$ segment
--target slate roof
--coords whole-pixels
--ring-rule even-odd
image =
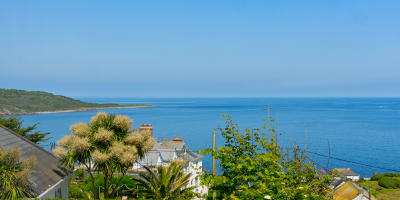
[[[158,161],[158,159],[160,156],[160,152],[158,151],[150,151],[145,154],[144,158],[140,159],[142,160],[136,161],[138,162],[143,166],[156,166]]]
[[[31,188],[36,195],[39,195],[55,184],[62,179],[67,175],[67,170],[61,166],[61,162],[49,152],[43,148],[14,132],[5,127],[0,124],[0,147],[5,150],[19,144],[19,148],[21,155],[21,159],[23,160],[28,158],[33,155],[37,158],[36,166],[34,170],[35,174],[31,176],[31,180],[36,184],[31,184]]]
[[[178,150],[182,149],[185,145],[185,142],[181,141],[165,141],[164,143],[163,141],[163,146],[170,147],[174,147]]]
[[[349,168],[333,168],[335,169],[331,169],[328,173],[330,175],[334,173],[332,172],[336,172],[335,171],[340,173],[341,176],[357,176],[360,174],[357,174]]]
[[[175,148],[171,147],[172,148],[166,147],[156,147],[157,151],[159,151],[161,155],[164,162],[169,162],[173,161],[175,154],[177,158],[177,153]]]
[[[189,149],[185,149],[187,150],[177,150],[178,154],[179,159],[180,158],[187,159],[191,162],[196,161],[194,160],[202,159],[204,156],[196,152]],[[189,152],[191,153],[188,153]]]

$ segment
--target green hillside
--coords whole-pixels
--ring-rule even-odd
[[[56,95],[49,93],[38,91],[28,91],[12,89],[0,89],[0,114],[5,115],[14,115],[33,114],[39,112],[65,111],[70,110],[81,111],[89,109],[113,108],[120,107],[144,107],[142,106],[150,107],[151,105],[140,104],[136,104],[122,105],[109,103],[105,104],[89,103],[67,97],[60,95]]]

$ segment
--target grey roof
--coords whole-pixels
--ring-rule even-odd
[[[156,166],[156,165],[158,161],[159,156],[160,158],[160,152],[158,151],[152,151],[154,152],[149,152],[145,154],[144,158],[140,159],[142,160],[136,161],[138,162],[143,166]]]
[[[335,169],[331,169],[328,173],[330,175],[334,173],[335,171],[340,173],[341,176],[357,176],[360,174],[357,174],[349,168],[333,168]]]
[[[342,179],[340,178],[333,178],[330,184],[330,187],[331,185],[334,189],[335,188],[341,184],[342,182],[346,182]]]
[[[156,142],[152,149],[149,151],[157,151],[156,148],[159,147],[163,147],[160,143]]]
[[[21,160],[26,159],[33,155],[37,158],[36,166],[34,170],[34,175],[31,175],[31,180],[36,184],[31,184],[31,188],[36,195],[39,195],[55,184],[66,176],[67,172],[65,168],[61,167],[61,162],[49,152],[43,148],[28,140],[16,133],[1,125],[0,126],[0,147],[5,150],[14,146],[19,145],[21,156]]]
[[[191,162],[195,161],[199,159],[202,159],[204,156],[196,152],[189,149],[185,149],[187,150],[177,150],[178,154],[178,157],[185,159],[189,159]],[[189,152],[191,153],[188,153]]]
[[[185,145],[185,143],[183,142],[170,141],[166,141],[162,144],[165,145],[167,146],[165,147],[174,147],[178,150],[182,149]]]
[[[173,148],[166,149],[162,148],[157,148],[157,151],[159,151],[161,155],[164,162],[169,162],[173,161],[174,155],[178,156],[177,155],[177,153],[175,148],[171,149]]]

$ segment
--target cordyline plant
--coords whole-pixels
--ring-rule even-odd
[[[328,187],[332,178],[331,176],[320,177],[317,173],[318,171],[312,160],[307,157],[306,151],[299,151],[292,147],[290,152],[277,142],[277,136],[279,135],[272,124],[275,121],[269,117],[268,119],[263,119],[265,125],[261,128],[251,129],[247,127],[244,131],[240,131],[232,116],[227,115],[223,115],[226,119],[226,127],[218,129],[226,141],[225,146],[218,147],[218,149],[214,151],[208,148],[199,152],[205,155],[210,154],[218,160],[221,167],[221,175],[214,175],[206,170],[204,174],[200,176],[201,181],[201,185],[205,185],[210,187],[210,192],[217,191],[219,199],[280,199],[285,200],[294,199],[298,200],[307,199],[325,199],[329,190]],[[261,131],[266,129],[266,133]]]
[[[132,167],[133,163],[137,160],[143,158],[145,153],[153,147],[155,143],[155,139],[146,132],[141,134],[136,132],[132,127],[132,120],[127,116],[109,114],[104,112],[100,112],[91,118],[90,123],[76,123],[69,128],[73,134],[69,135],[58,141],[59,148],[53,150],[53,154],[60,159],[63,164],[70,168],[76,165],[84,165],[87,169],[91,178],[94,189],[94,198],[98,199],[100,195],[97,189],[92,173],[94,170],[100,172],[104,175],[104,181],[105,185],[104,192],[104,198],[113,198],[120,184],[128,169]],[[121,177],[117,185],[108,185],[113,177],[121,173]]]
[[[36,157],[32,156],[20,162],[21,157],[18,145],[11,148],[4,151],[0,148],[0,199],[13,199],[29,197],[33,195],[29,187],[31,182],[30,178],[32,171],[35,167],[36,163]]]
[[[183,173],[185,162],[173,161],[169,167],[163,166],[158,166],[156,173],[145,165],[144,167],[148,173],[140,173],[140,178],[132,177],[131,180],[137,181],[139,185],[143,187],[143,189],[131,189],[134,193],[142,195],[148,199],[167,200],[172,200],[191,199],[195,196],[192,190],[196,188],[196,186],[194,186],[183,188],[188,184],[190,180],[191,173],[187,174]]]

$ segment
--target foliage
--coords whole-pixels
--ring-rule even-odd
[[[39,112],[59,111],[64,110],[80,110],[96,108],[128,107],[145,106],[150,106],[148,105],[140,104],[136,104],[122,105],[109,103],[107,104],[103,104],[89,103],[63,96],[39,91],[28,91],[12,89],[0,89],[0,114],[9,115],[15,114],[13,115],[27,114]]]
[[[374,174],[371,178],[372,181],[379,181],[380,177],[381,178],[385,176],[381,174]]]
[[[0,115],[0,124],[17,133],[31,141],[37,144],[40,144],[41,142],[45,142],[51,138],[45,138],[49,133],[42,133],[39,131],[33,132],[35,133],[29,133],[34,130],[35,130],[37,125],[41,123],[37,123],[32,126],[22,127],[23,120],[21,120],[21,117],[17,117],[11,116],[7,118],[4,116]]]
[[[82,183],[80,183],[70,182],[69,187],[69,197],[75,199],[93,199],[93,193],[92,191],[94,190],[90,177],[88,177],[84,179]],[[136,197],[131,191],[125,191],[128,189],[132,189],[136,188],[136,181],[132,180],[131,179],[132,176],[127,175],[125,176],[124,176],[118,189],[118,196],[120,197],[116,197],[116,199],[121,198],[121,196]],[[104,182],[104,176],[102,175],[93,175],[97,187],[100,187],[99,186],[103,189],[105,185]],[[110,182],[111,186],[113,184],[117,184],[120,178],[120,176],[116,177],[114,177]]]
[[[60,159],[63,164],[70,168],[78,164],[84,165],[87,168],[93,187],[94,198],[99,198],[97,189],[99,184],[95,182],[92,170],[100,171],[104,177],[104,198],[113,198],[117,191],[128,169],[132,167],[134,161],[143,158],[144,154],[153,147],[155,143],[155,139],[146,133],[136,133],[132,127],[132,120],[126,116],[110,114],[104,112],[100,112],[91,118],[90,123],[76,123],[69,128],[73,134],[69,135],[58,141],[59,148],[53,150],[53,154]],[[121,174],[119,181],[115,184],[109,183],[117,174]]]
[[[84,175],[84,170],[83,169],[79,169],[75,171],[73,176],[76,177],[76,176],[79,177],[83,177]]]
[[[400,177],[400,174],[396,173],[385,173],[384,176],[387,177]]]
[[[18,198],[29,197],[33,194],[29,191],[30,181],[30,176],[36,164],[36,158],[37,157],[33,156],[20,162],[21,157],[18,145],[13,147],[5,151],[0,148],[0,199],[14,199]]]
[[[378,181],[365,181],[367,180],[358,182],[357,183],[366,188],[370,188],[371,185],[371,191],[372,195],[378,199],[392,200],[396,200],[400,199],[400,189],[391,189],[393,188],[387,189],[382,187],[378,185]]]
[[[125,193],[124,191],[128,189],[132,189],[136,187],[136,181],[130,179],[132,177],[127,175],[122,178],[120,186],[117,191],[118,191],[119,194]],[[91,182],[91,178],[90,177],[86,177],[88,178],[85,178],[80,186],[84,191],[88,191],[89,192],[94,190],[93,185]],[[94,175],[94,181],[97,187],[101,186],[101,188],[105,188],[104,177],[103,175]],[[118,183],[121,178],[120,176],[116,176],[118,177],[113,177],[110,182],[110,185],[114,185],[118,184]]]
[[[140,176],[141,178],[132,177],[131,179],[137,181],[144,189],[133,189],[132,191],[143,195],[147,198],[151,198],[163,200],[188,199],[192,199],[194,194],[191,190],[195,188],[194,186],[184,188],[189,182],[190,177],[192,173],[186,174],[183,173],[184,167],[184,162],[172,162],[169,167],[161,166],[157,167],[157,174],[152,170],[145,165],[144,167],[148,173],[141,173]]]
[[[390,189],[394,187],[394,186],[399,187],[400,187],[400,180],[389,177],[382,177],[381,179],[380,177],[378,184],[383,187],[386,188]]]
[[[328,176],[321,177],[317,175],[317,168],[307,156],[306,151],[287,151],[276,142],[279,135],[272,124],[274,120],[270,118],[268,120],[264,119],[264,125],[262,128],[267,130],[267,133],[261,132],[261,128],[252,129],[248,128],[244,129],[244,132],[239,131],[239,127],[234,121],[233,117],[228,115],[223,115],[226,119],[226,127],[216,129],[220,131],[226,142],[225,146],[218,147],[218,150],[206,149],[199,152],[205,155],[210,154],[219,160],[219,164],[222,169],[220,175],[213,175],[206,170],[204,174],[200,176],[202,185],[210,186],[209,191],[215,190],[220,192],[220,198],[241,199],[262,199],[266,198],[277,199],[325,199],[328,189],[327,189],[332,177]]]

